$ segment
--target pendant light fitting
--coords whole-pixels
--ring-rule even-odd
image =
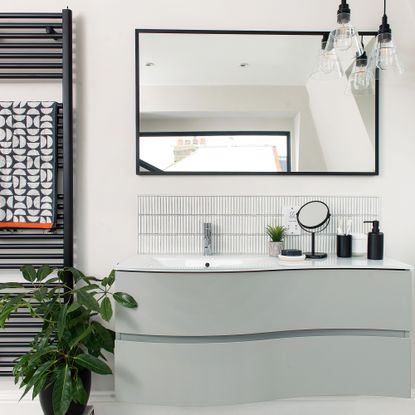
[[[351,23],[351,10],[346,0],[342,0],[339,6],[337,13],[337,19],[338,27],[331,32],[326,46],[326,50],[334,49],[337,51],[344,51],[348,50],[352,47],[361,55],[363,52],[359,40],[359,35]]]
[[[399,60],[396,49],[393,43],[392,38],[392,31],[388,22],[386,11],[386,0],[384,0],[384,10],[382,18],[382,22],[379,28],[378,34],[376,40],[376,46],[374,50],[374,59],[376,67],[382,70],[394,70],[396,73],[401,74],[403,73],[403,68]]]

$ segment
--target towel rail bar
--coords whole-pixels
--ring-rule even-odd
[[[0,53],[0,59],[54,59],[62,59],[62,54],[60,53],[56,53],[52,52],[48,53],[43,52],[29,53],[16,52],[12,53]]]
[[[39,239],[51,240],[52,239],[63,239],[63,234],[55,233],[32,233],[28,234],[18,233],[11,233],[9,234],[0,234],[0,240],[3,239],[14,239],[18,240]]]
[[[11,358],[15,357],[19,357],[25,354],[25,351],[7,352],[0,351],[0,357],[9,357]],[[7,363],[5,362],[0,362],[0,364]]]
[[[29,322],[6,322],[4,326],[4,328],[19,328],[23,326],[23,327],[38,328],[42,327],[43,323],[41,321],[37,322],[31,322],[33,321]]]
[[[15,339],[13,338],[22,339],[27,339],[25,338],[32,339],[35,335],[36,337],[37,332],[27,332],[21,333],[23,332],[17,332],[9,331],[7,332],[3,332],[1,337],[4,338]]]
[[[63,15],[62,13],[35,13],[37,12],[30,13],[32,12],[26,13],[17,13],[11,12],[13,13],[3,12],[5,13],[0,13],[0,19],[62,19]]]
[[[5,254],[0,254],[0,259],[53,259],[51,258],[58,259],[63,258],[63,254],[59,253],[51,253],[43,254],[37,253],[22,253],[24,254],[18,253],[7,253]]]
[[[0,39],[54,39],[58,39],[62,38],[62,33],[57,32],[55,33],[34,33],[30,32],[24,33],[10,33],[0,32]]]
[[[62,77],[62,73],[0,73],[0,79],[61,79]]]
[[[43,249],[63,249],[64,245],[60,243],[52,244],[6,244],[2,243],[1,245],[0,243],[0,250],[8,249],[36,249],[34,250]]]
[[[0,62],[0,69],[6,68],[9,69],[62,69],[64,64],[60,63],[46,63],[40,62],[42,63],[32,62]]]
[[[22,263],[9,263],[7,264],[0,264],[0,269],[5,269],[3,270],[12,269],[18,270],[22,267]],[[61,268],[63,267],[63,263],[52,263],[54,264],[48,263],[38,263],[34,264],[30,264],[32,265],[36,268],[37,268],[43,265],[48,265],[52,268]]]
[[[18,29],[23,28],[27,29],[46,28],[50,27],[51,28],[62,28],[62,23],[52,22],[10,22],[4,23],[0,21],[0,29]]]
[[[31,343],[29,342],[0,342],[0,348],[6,348],[11,346],[16,347],[21,347],[21,348],[25,347],[29,347]]]
[[[4,42],[0,43],[0,49],[62,49],[62,43],[60,42],[50,43],[42,42],[30,43],[16,42],[10,43]]]

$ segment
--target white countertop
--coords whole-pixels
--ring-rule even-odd
[[[302,262],[295,263],[291,264],[283,263],[277,258],[263,255],[214,255],[210,256],[194,255],[136,255],[118,263],[114,268],[119,271],[156,272],[200,272],[204,273],[219,272],[269,271],[274,270],[282,271],[292,269],[379,269],[402,270],[412,270],[413,266],[388,258],[381,260],[369,260],[365,257],[339,258],[335,255],[330,255],[324,259],[308,259]]]

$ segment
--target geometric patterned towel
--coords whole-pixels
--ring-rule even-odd
[[[57,168],[57,102],[0,102],[0,228],[38,228],[51,229],[56,225]]]

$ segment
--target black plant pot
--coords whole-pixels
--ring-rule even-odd
[[[47,387],[41,391],[39,396],[42,409],[45,415],[54,415],[53,408],[52,400],[53,384]],[[91,386],[91,372],[88,370],[79,371],[79,375],[83,383],[84,387],[89,399]],[[82,405],[76,402],[72,401],[66,415],[82,415],[84,412],[87,405]]]

